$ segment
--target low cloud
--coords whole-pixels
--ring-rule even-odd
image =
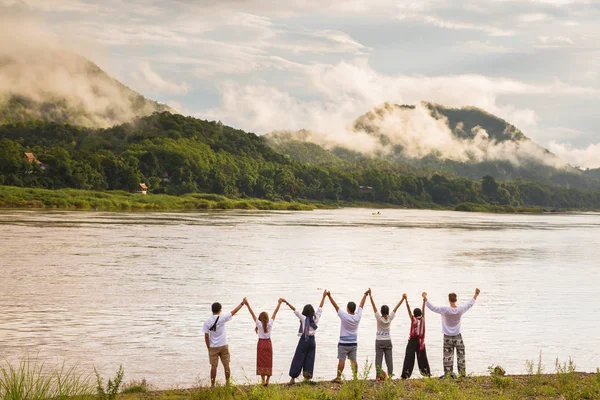
[[[452,107],[476,106],[501,117],[525,131],[536,126],[538,118],[535,111],[501,103],[498,99],[503,95],[571,95],[596,97],[600,94],[593,89],[568,85],[558,81],[539,84],[532,84],[509,79],[491,78],[478,75],[434,76],[386,75],[373,70],[364,59],[352,63],[342,62],[335,65],[318,64],[305,67],[303,80],[306,93],[317,93],[318,99],[304,100],[269,85],[244,85],[231,81],[220,86],[222,97],[222,107],[206,110],[202,114],[260,134],[278,130],[293,131],[307,129],[313,132],[310,140],[326,147],[341,146],[364,153],[389,152],[390,148],[383,148],[373,136],[354,129],[351,122],[366,112],[388,101],[393,104],[418,104],[422,99]],[[482,129],[472,132],[474,139],[462,140],[455,137],[445,121],[433,118],[425,107],[419,106],[412,110],[398,110],[385,114],[385,118],[374,121],[375,129],[393,139],[391,144],[400,144],[405,150],[407,157],[419,158],[432,153],[452,160],[506,160],[517,164],[526,158],[533,158],[554,166],[565,166],[557,157],[549,157],[543,149],[531,142],[496,142]]]
[[[573,147],[571,144],[552,141],[548,145],[549,150],[555,153],[570,164],[574,166],[585,168],[600,168],[600,143],[591,144],[586,147],[580,148]]]
[[[65,113],[69,123],[103,127],[126,122],[140,115],[147,115],[160,108],[158,104],[148,101],[140,103],[138,95],[104,73],[94,64],[87,59],[71,51],[63,49],[58,38],[47,31],[44,22],[32,16],[27,8],[21,5],[4,7],[0,3],[0,94],[0,104],[17,99],[28,104],[26,108],[32,116],[63,120]]]
[[[170,81],[164,78],[152,69],[149,63],[144,62],[140,64],[139,70],[139,74],[135,74],[135,78],[141,86],[145,88],[150,92],[158,93],[181,94],[186,94],[189,90],[189,85],[184,82],[178,83]]]

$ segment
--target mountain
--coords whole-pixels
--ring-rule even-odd
[[[79,55],[67,51],[43,49],[35,52],[24,51],[11,55],[0,56],[0,124],[38,119],[89,127],[108,127],[127,122],[139,117],[162,111],[174,111],[167,106],[148,99],[132,90],[110,76],[91,61]]]
[[[363,201],[392,204],[412,208],[456,208],[460,210],[489,209],[513,210],[512,206],[598,209],[600,202],[600,190],[584,190],[537,183],[532,181],[498,182],[489,176],[476,180],[447,176],[379,158],[362,157],[350,162],[344,157],[352,157],[352,153],[333,155],[340,160],[338,165],[320,166],[295,161],[273,150],[262,137],[213,122],[163,112],[105,129],[95,129],[38,120],[0,125],[0,185],[54,189],[64,188],[137,191],[144,183],[151,194],[165,193],[176,195],[191,193],[212,193],[237,198],[253,197],[274,200],[305,200],[329,202],[352,202]],[[88,208],[94,204],[94,198],[103,198],[103,193],[90,193],[88,202],[73,205]]]
[[[343,134],[318,133],[305,130],[296,132],[278,131],[265,135],[272,148],[299,161],[327,165],[364,158],[378,158],[414,167],[444,172],[477,180],[486,174],[502,180],[530,179],[567,186],[572,185],[584,188],[600,187],[600,181],[594,177],[570,166],[557,156],[528,138],[517,128],[506,121],[476,107],[451,108],[431,103],[423,102],[416,105],[397,105],[387,103],[370,111],[353,121]],[[321,146],[318,150],[306,143]]]

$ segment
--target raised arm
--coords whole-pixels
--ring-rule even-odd
[[[278,303],[272,315],[272,320],[275,320],[277,314],[280,308],[281,304],[284,300],[285,299],[281,298],[278,301]]]
[[[257,319],[256,316],[248,302],[247,298],[244,298],[244,303],[248,309],[254,321],[255,323]]]
[[[440,314],[444,311],[444,308],[443,307],[435,306],[430,302],[428,301],[426,292],[423,292],[422,295],[424,301],[426,306],[433,312]]]
[[[365,306],[366,299],[370,292],[370,287],[364,294],[362,299],[361,300],[359,307],[362,309],[364,309],[364,304]]]
[[[473,297],[476,301],[480,293],[480,289],[478,288],[476,288],[474,297]]]
[[[370,300],[374,313],[377,313],[378,311],[378,310],[374,301],[371,290],[369,288],[369,296]]]
[[[396,313],[398,309],[405,300],[405,299],[404,295],[402,298],[397,304],[393,310],[394,314]]]
[[[339,310],[339,307],[333,298],[332,299],[331,292],[327,292],[327,296],[328,296],[331,303],[336,311],[336,314]]]
[[[422,316],[424,319],[425,315],[426,301],[426,300],[424,297],[422,306],[421,311],[422,309]]]
[[[320,301],[320,306],[318,307],[323,308],[325,300],[325,299],[327,296],[329,292],[326,290],[324,290],[321,302]]]
[[[231,312],[231,314],[232,316],[236,314],[244,305],[246,301],[246,298],[244,298],[240,304],[234,309]]]
[[[412,320],[413,316],[412,312],[410,308],[409,303],[407,299],[407,295],[405,294],[403,294],[403,299],[405,300],[408,314],[410,319]]]
[[[297,309],[286,300],[284,298],[283,301],[291,310],[295,312],[296,310]]]

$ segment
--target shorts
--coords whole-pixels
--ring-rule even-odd
[[[224,345],[226,346],[214,347],[209,348],[209,354],[210,366],[214,367],[218,366],[219,357],[224,366],[228,366],[230,362],[230,354],[229,350],[228,345]]]
[[[357,357],[357,344],[348,344],[350,345],[342,344],[338,344],[338,360],[346,360],[346,357],[347,358],[352,361],[356,361]]]

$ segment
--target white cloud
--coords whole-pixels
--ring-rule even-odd
[[[135,74],[135,77],[138,84],[150,91],[156,93],[184,94],[188,92],[189,88],[188,84],[184,82],[178,83],[167,80],[154,71],[147,62],[142,62],[139,67],[139,74]]]
[[[564,36],[538,36],[538,43],[540,47],[546,47],[550,48],[570,46],[575,44],[571,38]]]
[[[481,31],[493,36],[511,36],[515,35],[515,31],[511,29],[505,29],[486,24],[481,24],[443,19],[433,16],[426,16],[423,20],[427,23],[441,28],[457,30],[468,30]]]
[[[553,152],[566,161],[571,165],[586,168],[600,168],[600,143],[591,144],[583,148],[574,148],[571,144],[552,141],[548,146],[549,150]]]
[[[524,14],[519,16],[518,18],[520,22],[529,23],[538,22],[547,20],[551,18],[548,14],[540,13],[527,13],[529,14]]]
[[[269,85],[246,85],[230,82],[221,87],[223,99],[222,106],[206,111],[211,116],[260,133],[281,129],[294,130],[308,128],[318,131],[344,132],[347,124],[358,116],[383,103],[413,104],[423,101],[429,101],[453,107],[476,106],[502,117],[522,129],[538,124],[538,116],[534,110],[520,108],[498,101],[500,95],[558,95],[599,96],[597,90],[572,86],[557,81],[541,84],[534,84],[503,78],[490,78],[479,75],[428,76],[410,75],[388,75],[377,72],[364,59],[351,62],[341,62],[334,65],[322,64],[309,65],[304,68],[302,81],[305,92],[315,95],[319,100],[303,101],[291,94]]]
[[[460,51],[472,53],[485,54],[503,54],[516,53],[521,52],[514,48],[504,46],[496,44],[490,41],[468,40],[470,41],[459,42],[456,46]]]

